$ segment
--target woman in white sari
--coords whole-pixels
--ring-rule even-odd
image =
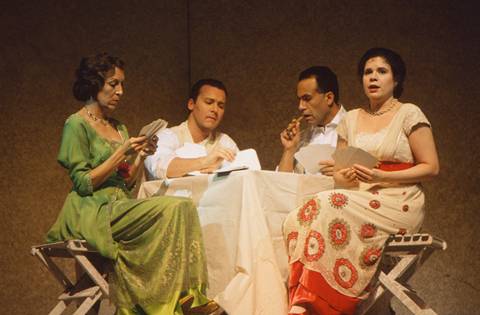
[[[284,226],[284,236],[288,249],[290,267],[289,294],[291,309],[289,314],[353,314],[359,302],[368,296],[370,282],[377,269],[385,242],[390,234],[416,232],[420,229],[424,215],[424,195],[420,182],[436,176],[439,171],[439,164],[430,124],[421,110],[414,104],[397,101],[402,92],[406,69],[401,57],[393,51],[383,48],[372,48],[365,53],[359,63],[358,72],[363,84],[364,91],[369,100],[368,106],[350,111],[337,128],[338,136],[338,148],[349,146],[358,147],[374,155],[380,162],[376,168],[369,169],[360,165],[338,170],[334,172],[335,189],[318,193],[313,199],[289,214]]]

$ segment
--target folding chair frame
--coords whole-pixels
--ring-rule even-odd
[[[35,246],[32,247],[31,254],[39,259],[44,266],[48,269],[66,290],[58,297],[59,301],[54,308],[50,311],[49,315],[61,315],[72,301],[76,301],[79,305],[73,315],[79,315],[92,314],[92,307],[101,299],[109,297],[109,286],[106,280],[107,274],[102,265],[105,265],[106,260],[83,240],[70,240],[66,241]],[[76,264],[77,278],[77,282],[72,282],[62,270],[52,259],[52,257],[75,259]],[[94,265],[95,261],[99,266]]]
[[[432,254],[434,250],[440,249],[445,250],[447,246],[446,242],[440,239],[435,238],[428,234],[414,234],[410,235],[392,235],[387,242],[382,262],[389,258],[398,262],[389,270],[380,270],[377,278],[378,282],[367,300],[363,302],[356,314],[361,315],[365,314],[384,294],[389,294],[395,296],[412,314],[419,315],[437,315],[437,313],[427,306],[425,302],[420,298],[412,288],[407,287],[406,283],[414,273],[428,258]]]

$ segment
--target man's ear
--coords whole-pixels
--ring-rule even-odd
[[[188,101],[187,106],[190,111],[192,111],[194,107],[195,103],[193,99],[191,97]]]
[[[335,96],[333,92],[330,91],[325,93],[325,97],[327,101],[328,106],[331,107],[333,106],[334,102]]]

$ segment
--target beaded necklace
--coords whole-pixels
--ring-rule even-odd
[[[372,111],[370,108],[370,106],[369,106],[364,110],[369,114],[375,116],[379,116],[384,114],[388,112],[394,108],[397,105],[398,101],[397,99],[392,99],[392,100],[389,107],[383,110]]]
[[[104,125],[105,126],[109,125],[110,123],[109,119],[106,119],[100,118],[95,115],[91,112],[89,110],[85,105],[85,109],[87,114],[93,121],[97,122],[97,121]]]

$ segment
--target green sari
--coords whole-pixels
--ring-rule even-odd
[[[62,210],[47,236],[48,243],[71,239],[84,239],[102,255],[112,260],[114,271],[109,279],[111,286],[112,298],[117,307],[117,314],[146,314],[159,315],[182,314],[178,299],[190,293],[195,297],[194,306],[206,303],[207,271],[200,224],[196,208],[190,199],[174,197],[156,197],[144,199],[133,199],[120,172],[115,172],[98,188],[93,188],[90,176],[90,171],[105,161],[121,143],[111,142],[101,137],[89,123],[78,114],[72,114],[65,123],[58,159],[59,163],[69,171],[69,175],[73,183],[73,188],[67,197]],[[128,132],[124,125],[116,122],[116,127],[123,139],[128,139]]]

